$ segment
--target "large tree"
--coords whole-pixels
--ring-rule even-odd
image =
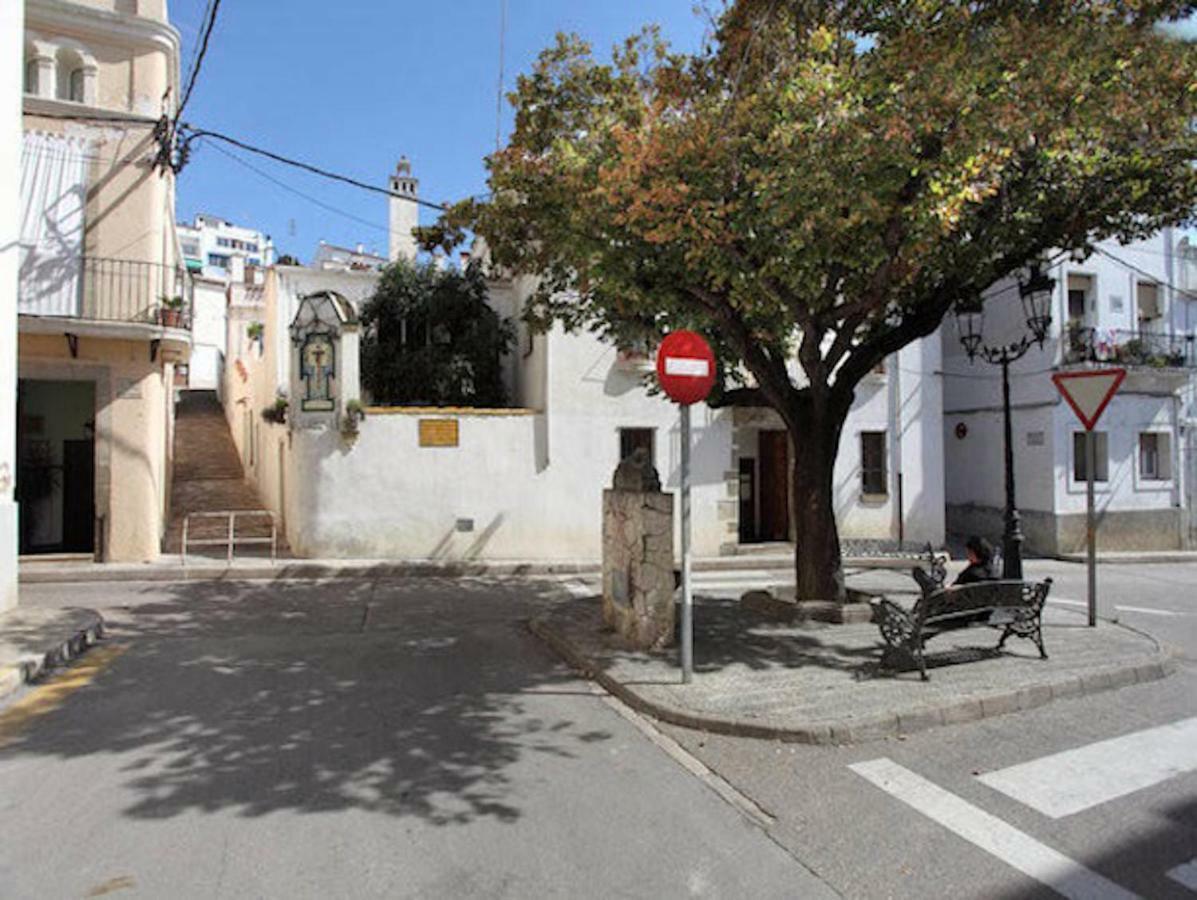
[[[1109,236],[1129,241],[1192,216],[1197,196],[1194,167],[1197,66],[1192,46],[1162,36],[1155,24],[1191,13],[1193,4],[1132,2],[815,2],[740,0],[724,11],[710,45],[695,54],[670,53],[651,30],[629,40],[603,63],[577,38],[559,36],[512,93],[516,123],[508,145],[488,158],[490,198],[454,206],[425,239],[450,243],[468,228],[484,236],[495,264],[539,279],[529,317],[598,331],[616,340],[650,337],[678,327],[693,327],[715,341],[728,383],[717,402],[773,407],[792,436],[799,595],[842,599],[844,590],[832,495],[832,470],[857,384],[886,357],[934,331],[954,302],[975,300],[986,288],[1053,250],[1081,249]]]

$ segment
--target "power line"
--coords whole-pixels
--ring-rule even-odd
[[[244,150],[317,175],[386,196],[399,198],[442,212],[446,211],[446,206],[396,192],[344,175],[254,146],[227,135],[204,129],[191,129],[185,123],[181,130],[185,132],[182,153],[185,159],[188,144],[195,139],[205,137],[225,142]]]
[[[501,140],[502,105],[503,98],[505,49],[505,36],[507,24],[507,0],[500,0],[499,56],[498,67],[498,84],[497,89],[495,146],[496,152],[500,150]]]
[[[216,20],[221,0],[211,0],[210,10],[195,59],[189,75],[188,83],[175,113],[173,123],[176,127],[195,87],[202,64],[208,48],[209,42]]]
[[[230,151],[215,143],[210,143],[208,146],[231,159],[259,176],[281,188],[327,211],[341,216],[352,221],[389,234],[390,230],[376,223],[333,206],[294,187],[262,170]]]
[[[1095,248],[1096,252],[1134,272],[1150,279],[1153,283],[1165,286],[1176,292],[1188,295],[1193,293],[1193,291],[1178,287],[1160,278],[1156,275],[1129,263],[1099,246]]]

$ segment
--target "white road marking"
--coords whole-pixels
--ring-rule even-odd
[[[1180,884],[1193,892],[1197,893],[1197,859],[1176,867],[1166,873],[1168,878]]]
[[[981,782],[1052,818],[1061,818],[1154,785],[1197,768],[1197,717],[1091,744],[979,776]]]
[[[1132,900],[1136,895],[984,811],[887,758],[881,758],[848,766],[872,783],[965,840],[1066,897],[1078,900]]]
[[[1117,605],[1113,607],[1116,611],[1129,612],[1151,615],[1157,615],[1169,617],[1182,617],[1186,614],[1179,612],[1159,609],[1125,605]],[[1078,607],[1088,607],[1087,601],[1083,601],[1060,598],[1049,598],[1049,603],[1059,604]]]
[[[1118,605],[1114,608],[1119,611],[1141,613],[1139,614],[1157,615],[1171,617],[1178,617],[1183,615],[1183,613],[1172,611],[1150,608],[1122,605]]]

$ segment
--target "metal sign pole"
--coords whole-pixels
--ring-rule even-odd
[[[690,454],[691,413],[689,405],[683,404],[681,409],[681,525],[682,569],[682,604],[681,647],[682,683],[690,683],[693,675],[691,554]]]
[[[1096,627],[1097,617],[1096,578],[1096,527],[1095,504],[1095,435],[1092,429],[1087,429],[1085,445],[1087,483],[1086,487],[1087,507],[1087,565],[1088,587],[1088,626]]]

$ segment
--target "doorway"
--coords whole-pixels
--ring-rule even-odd
[[[53,381],[20,379],[18,385],[16,494],[20,507],[19,545],[21,554],[70,553],[93,553],[95,548],[95,384],[88,381]]]
[[[759,435],[759,520],[756,539],[763,542],[788,541],[790,534],[789,507],[790,502],[788,436],[785,430],[760,430]]]

